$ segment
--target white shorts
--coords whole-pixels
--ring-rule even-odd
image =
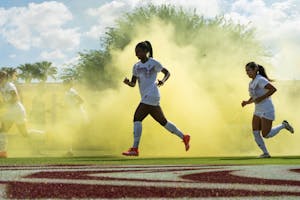
[[[264,112],[260,112],[256,111],[255,113],[254,111],[254,115],[259,116],[257,117],[263,118],[274,121],[275,119],[275,112],[274,111]]]
[[[142,97],[141,103],[148,104],[146,105],[159,106],[160,104],[160,97],[151,96],[145,95],[146,96]]]
[[[265,118],[271,120],[275,120],[275,112],[273,104],[271,100],[269,99],[267,99],[262,102],[257,104],[255,104],[255,108],[254,115],[255,115],[261,118]]]
[[[6,122],[13,122],[17,124],[24,124],[26,121],[26,112],[24,107],[21,102],[16,102],[18,103],[7,105],[6,109],[7,108],[2,118],[3,121]]]

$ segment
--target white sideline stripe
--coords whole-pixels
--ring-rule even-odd
[[[125,186],[148,187],[154,187],[159,188],[157,187],[180,188],[203,189],[222,189],[256,191],[260,191],[283,192],[296,192],[300,193],[300,186],[289,186],[267,185],[241,184],[231,184],[209,183],[174,183],[162,182],[164,183],[157,182],[153,182],[131,181],[119,181],[97,180],[91,180],[63,179],[65,180],[57,179],[50,179],[46,178],[36,179],[25,179],[23,178],[17,181],[19,182],[40,183],[52,183],[57,184],[61,183],[68,184],[96,185]]]
[[[0,172],[0,180],[7,179],[18,175],[23,173],[52,172],[62,172],[66,171],[71,172],[75,172],[79,170],[85,172],[101,170],[102,171],[109,171],[110,173],[100,173],[87,174],[87,176],[96,176],[105,177],[137,179],[150,180],[159,180],[166,181],[170,180],[177,181],[190,181],[188,180],[184,180],[178,177],[180,176],[188,174],[211,172],[234,170],[236,170],[230,174],[241,177],[257,178],[262,179],[277,180],[300,181],[300,173],[289,171],[292,169],[299,169],[300,167],[299,165],[292,165],[288,166],[284,165],[252,166],[172,166],[165,167],[167,166],[142,166],[124,166],[120,167],[112,166],[89,166],[67,167],[62,168],[56,167],[54,168],[50,166],[37,167],[7,168],[3,168]],[[117,172],[121,170],[126,170],[126,172]],[[160,171],[157,170],[164,170]],[[163,171],[168,170],[170,171]]]

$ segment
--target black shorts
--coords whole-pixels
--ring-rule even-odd
[[[166,119],[160,106],[155,106],[142,103],[140,103],[135,112],[134,117],[134,121],[143,121],[145,117],[149,114],[158,122],[163,126],[165,126],[167,123],[167,119]]]

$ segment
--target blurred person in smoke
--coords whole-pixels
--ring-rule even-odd
[[[74,87],[73,80],[69,79],[65,80],[64,80],[63,84],[65,92],[64,103],[64,110],[66,118],[66,124],[73,130],[68,130],[76,133],[77,132],[83,131],[83,126],[88,123],[88,117],[83,105],[84,101],[82,97],[80,96],[78,92]],[[70,140],[71,140],[68,152],[67,153],[68,156],[72,156],[74,154],[73,151],[73,144],[74,142],[72,138],[72,133],[70,133]]]
[[[6,135],[8,131],[9,131],[13,124],[16,124],[19,132],[25,137],[37,135],[44,135],[44,131],[36,130],[32,129],[28,130],[26,122],[26,112],[24,107],[20,100],[19,96],[18,91],[14,83],[10,82],[8,75],[5,71],[0,71],[0,91],[2,95],[3,99],[3,112],[1,118],[0,144],[0,157],[7,157],[7,148],[6,150],[7,143],[7,139]]]

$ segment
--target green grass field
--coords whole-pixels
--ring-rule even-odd
[[[15,165],[19,166],[26,165],[268,165],[281,164],[300,165],[300,156],[292,156],[274,157],[267,159],[258,159],[254,157],[189,157],[191,158],[177,157],[143,158],[133,158],[109,156],[105,156],[101,157],[54,157],[22,158],[14,158],[0,159],[0,166]]]

